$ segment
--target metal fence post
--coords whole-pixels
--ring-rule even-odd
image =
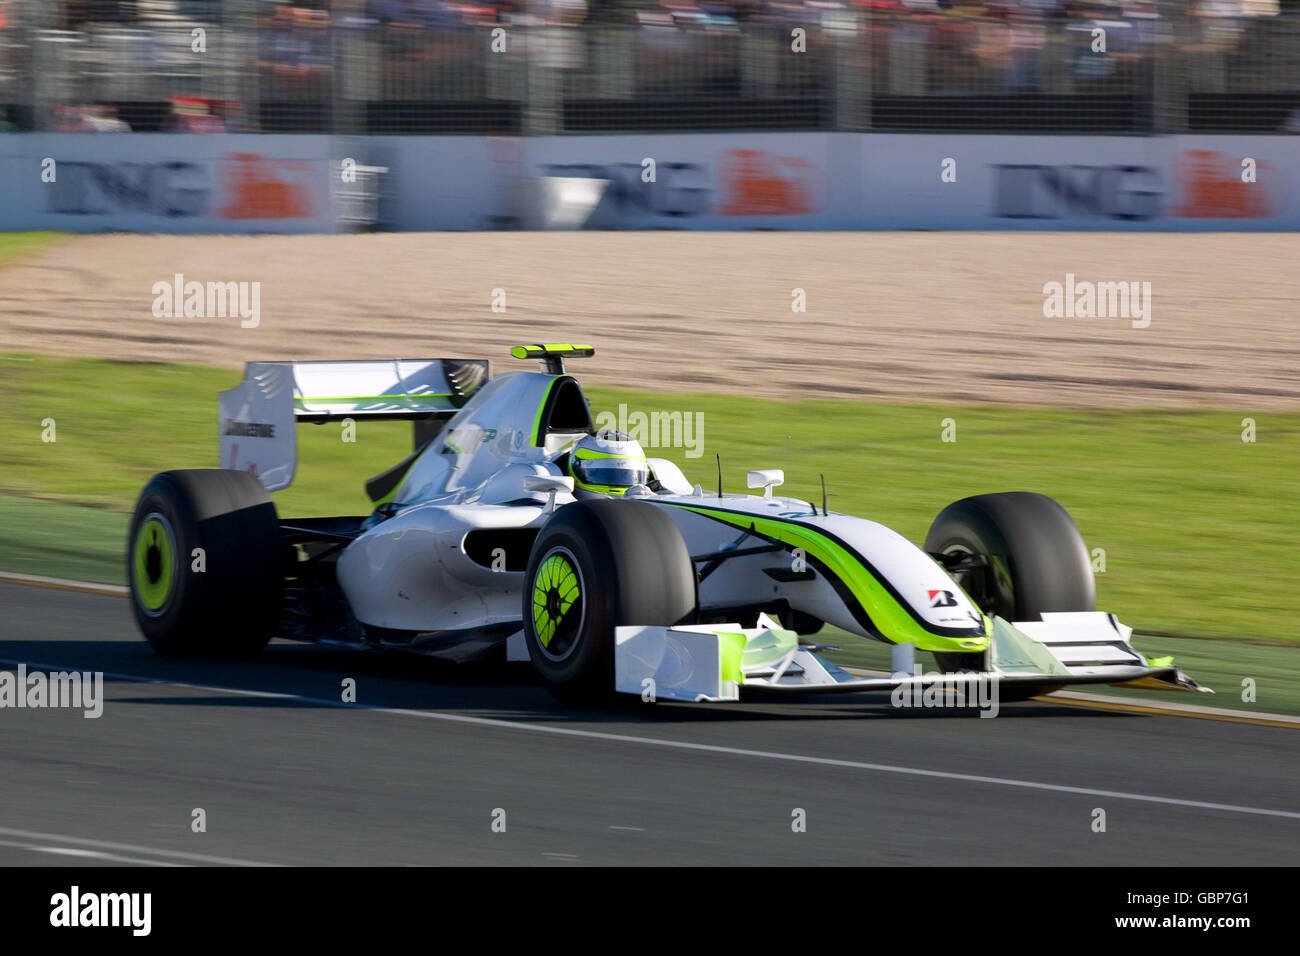
[[[58,72],[62,64],[57,54],[65,46],[42,36],[47,30],[51,30],[56,22],[56,4],[24,4],[23,13],[27,19],[27,35],[30,46],[27,61],[30,72],[29,86],[33,128],[38,131],[47,131],[53,128],[53,106],[57,105]]]
[[[1073,84],[1070,72],[1069,45],[1064,21],[1047,26],[1043,45],[1040,51],[1041,84],[1043,92],[1055,95],[1067,95],[1073,92]]]
[[[616,100],[633,98],[636,92],[635,71],[637,60],[636,33],[628,29],[602,27],[583,27],[584,36],[594,30],[594,42],[589,45],[591,55],[590,59],[594,81],[590,93],[594,98]]]
[[[261,86],[258,63],[260,50],[253,5],[246,0],[223,0],[221,16],[222,43],[229,51],[227,65],[234,73],[227,87],[233,93],[231,99],[240,104],[242,124],[250,131],[258,131],[260,127],[260,100]]]
[[[851,30],[835,31],[834,53],[835,57],[833,73],[835,114],[833,128],[843,131],[860,131],[869,128],[871,64],[869,36],[863,29],[860,17],[855,15]]]
[[[904,21],[896,22],[889,39],[889,92],[894,95],[923,95],[926,91],[926,61],[927,39],[924,27],[918,24]]]
[[[560,28],[534,26],[525,30],[526,79],[522,123],[524,134],[532,136],[551,135],[560,131],[560,82],[562,74],[547,55],[552,30]]]
[[[1160,22],[1154,52],[1150,94],[1152,102],[1152,127],[1148,132],[1161,133],[1180,133],[1188,130],[1188,99],[1190,87],[1185,50],[1190,38],[1190,26],[1188,13],[1184,3],[1165,0],[1160,5]]]

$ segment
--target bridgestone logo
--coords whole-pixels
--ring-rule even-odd
[[[224,434],[228,436],[264,438],[274,438],[274,423],[260,423],[234,420],[227,418]]]

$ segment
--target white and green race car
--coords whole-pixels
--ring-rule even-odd
[[[929,679],[916,668],[915,650],[931,652],[940,674],[996,680],[1004,698],[1040,694],[1070,684],[1104,683],[1200,690],[1168,660],[1148,661],[1130,645],[1131,629],[1096,608],[1089,552],[1066,510],[1044,495],[1021,492],[977,495],[942,509],[921,548],[881,524],[773,493],[784,479],[780,469],[750,471],[750,495],[707,490],[666,459],[648,457],[627,435],[596,432],[583,388],[564,370],[564,359],[594,355],[591,346],[539,345],[512,349],[515,358],[539,360],[541,369],[492,375],[488,360],[454,360],[249,363],[242,384],[219,395],[221,468],[158,473],[142,490],[128,536],[128,568],[134,612],[145,638],[162,655],[254,654],[275,637],[465,658],[494,653],[530,662],[544,685],[566,700],[625,692],[662,699],[723,701],[751,694],[890,690]],[[296,424],[344,420],[400,419],[413,421],[415,451],[365,485],[375,508],[369,515],[279,519],[270,492],[289,486],[296,466]],[[827,660],[809,637],[826,625],[894,646],[889,676],[852,675]]]

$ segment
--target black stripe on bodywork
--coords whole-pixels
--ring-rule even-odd
[[[768,520],[778,520],[815,533],[838,545],[855,558],[902,608],[926,631],[937,636],[956,638],[986,636],[982,620],[978,627],[963,628],[934,625],[925,620],[880,571],[858,551],[838,536],[818,526],[782,517],[764,516]],[[845,582],[827,569],[820,560],[807,556],[822,572],[858,622],[871,633],[890,643],[873,623],[860,602]],[[656,502],[660,504],[682,508],[735,528],[733,523],[707,514],[708,510],[753,520],[752,514],[708,505],[691,505],[673,502]],[[789,545],[750,527],[750,534],[788,547]]]

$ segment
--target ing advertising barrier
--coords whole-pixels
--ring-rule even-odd
[[[1300,229],[1300,139],[1287,136],[1172,136],[1160,137],[752,133],[589,136],[384,138],[371,142],[394,174],[391,226],[398,229],[485,229],[511,223],[510,186],[521,177],[568,177],[605,180],[609,184],[593,225],[613,229],[972,230],[1290,231]]]
[[[861,184],[863,229],[1022,229],[1131,231],[1288,231],[1300,229],[1297,182],[1300,177],[1300,141],[1293,137],[1183,136],[1154,137],[938,136],[872,136],[865,138]]]
[[[369,140],[369,159],[394,171],[387,186],[392,229],[483,229],[513,226],[519,212],[512,204],[520,179],[544,178],[604,181],[608,184],[592,223],[604,229],[860,229],[856,137],[846,134],[650,134],[535,137],[380,137]]]
[[[125,134],[0,134],[0,228],[7,230],[49,230],[79,232],[126,231],[149,233],[331,232],[335,227],[328,136]]]
[[[1292,136],[1173,136],[1155,137],[806,133],[700,133],[538,137],[496,136],[364,137],[343,141],[326,136],[131,134],[0,134],[0,229],[219,233],[326,232],[338,230],[338,186],[344,158],[382,165],[379,212],[382,228],[404,231],[519,228],[519,183],[541,179],[604,182],[588,225],[607,229],[794,230],[897,230],[1300,231],[1300,138]]]

